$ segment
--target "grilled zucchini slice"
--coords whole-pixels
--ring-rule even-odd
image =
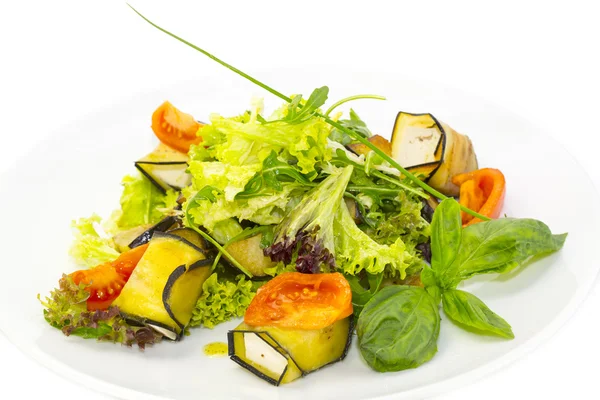
[[[235,329],[228,332],[229,355],[231,359],[246,369],[268,382],[277,386],[283,383],[287,383],[330,364],[343,360],[347,354],[352,338],[353,320],[351,315],[322,329],[314,330],[287,329],[276,327],[255,327],[242,323]]]
[[[113,304],[118,307],[125,318],[131,321],[151,326],[171,340],[179,340],[184,329],[189,324],[195,304],[201,293],[203,284],[210,274],[210,266],[214,260],[207,257],[204,250],[185,238],[171,233],[154,232],[147,249],[121,293]],[[191,238],[193,233],[200,236],[191,229],[185,229]]]

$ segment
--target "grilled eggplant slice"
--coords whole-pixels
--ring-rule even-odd
[[[392,135],[392,157],[401,165],[414,174],[420,177],[436,189],[447,195],[458,196],[458,187],[451,182],[451,177],[457,174],[474,170],[478,168],[476,156],[470,139],[466,136],[460,134],[447,125],[439,122],[432,114],[413,114],[400,111],[397,116]]]
[[[178,236],[188,241],[193,244],[197,247],[202,250],[207,257],[214,249],[203,237],[193,230],[189,228],[178,228],[167,231],[169,234]]]
[[[193,309],[202,291],[202,285],[210,274],[210,266],[214,260],[207,258],[202,249],[180,235],[158,232],[154,232],[147,249],[121,293],[113,304],[119,308],[126,319],[151,326],[171,340],[178,340],[191,319]],[[197,232],[188,229],[190,237]],[[197,239],[198,244],[202,240]]]
[[[135,240],[152,227],[151,223],[138,226],[119,232],[113,236],[113,240],[119,252],[124,252],[132,248],[131,245],[134,240]]]
[[[186,154],[179,152],[161,143],[155,150],[135,163],[136,168],[150,180],[156,187],[165,193],[169,188],[178,191],[187,186],[191,183],[191,175],[187,173],[187,170],[189,158]]]
[[[155,232],[165,232],[181,225],[181,222],[179,218],[175,216],[167,216],[156,224],[146,229],[145,229],[132,240],[130,242],[127,247],[131,249],[147,243],[149,242]],[[132,229],[138,229],[138,227]]]
[[[255,327],[242,323],[234,330],[228,332],[229,355],[231,359],[254,374],[272,384],[277,386],[283,383],[287,383],[330,364],[343,360],[347,354],[352,339],[353,323],[353,316],[338,321],[322,329],[315,330],[287,329],[275,327]]]
[[[271,260],[270,257],[265,256],[261,247],[262,233],[258,234],[245,239],[234,242],[226,246],[226,250],[234,259],[251,273],[255,277],[262,277],[266,276],[265,269],[273,267],[277,264]]]

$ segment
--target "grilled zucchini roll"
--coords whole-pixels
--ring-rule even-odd
[[[478,168],[477,160],[471,140],[466,136],[458,133],[446,124],[439,122],[432,114],[413,114],[400,111],[397,116],[392,135],[391,144],[391,153],[393,158],[404,167],[415,175],[420,176],[432,187],[447,195],[457,196],[459,189],[451,180],[454,175],[472,171]]]
[[[277,386],[294,380],[328,365],[344,359],[350,346],[353,328],[351,296],[350,285],[340,273],[320,274],[304,274],[292,272],[279,275],[260,288],[247,310],[242,324],[228,333],[229,356],[232,360],[264,380]]]
[[[193,309],[202,291],[202,285],[210,274],[210,266],[213,260],[207,257],[204,249],[198,246],[203,242],[197,233],[187,228],[183,228],[164,233],[155,231],[147,249],[118,298],[113,303],[129,321],[149,325],[169,339],[178,340],[191,318]]]

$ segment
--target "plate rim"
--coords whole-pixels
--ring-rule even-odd
[[[574,317],[600,281],[600,266],[595,269],[593,279],[581,283],[570,301],[554,318],[550,323],[517,347],[481,366],[455,376],[404,391],[368,397],[374,400],[405,399],[417,396],[433,396],[445,391],[453,391],[497,372],[503,368],[520,360],[525,356],[544,344],[557,333]],[[79,371],[72,367],[34,348],[30,348],[25,344],[6,333],[0,323],[0,334],[31,360],[35,361],[53,373],[94,392],[119,398],[134,399],[141,397],[154,400],[169,400],[173,398],[161,396],[124,387]],[[352,69],[352,74],[372,74],[376,72],[392,77],[399,82],[409,82],[429,86],[433,85],[459,93],[469,98],[479,100],[528,124],[532,135],[538,135],[549,141],[567,155],[574,163],[591,189],[596,202],[600,204],[600,191],[588,172],[574,155],[549,133],[554,130],[544,125],[543,128],[514,109],[503,105],[479,94],[433,80],[393,73],[388,70],[366,69]],[[145,87],[120,98],[118,102],[100,106],[67,122],[53,128],[48,136],[31,147],[15,161],[6,167],[0,176],[0,182],[31,154],[60,137],[60,133],[89,119],[104,114],[110,110],[128,105],[141,96],[158,93],[167,89],[178,89],[192,82],[197,83],[203,78],[209,78],[214,75],[204,70],[202,75],[197,75],[193,78],[176,79],[166,84]],[[274,68],[257,68],[253,70],[266,74],[270,72],[280,73],[300,69],[310,76],[317,76],[316,72],[324,72],[310,64],[291,68],[280,67]]]

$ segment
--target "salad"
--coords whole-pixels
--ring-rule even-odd
[[[66,335],[144,348],[164,340],[176,341],[237,317],[244,320],[224,337],[231,360],[272,385],[287,383],[344,359],[355,336],[363,360],[375,371],[386,372],[418,367],[435,356],[440,328],[440,308],[452,321],[471,332],[511,339],[515,336],[508,322],[488,308],[482,300],[458,288],[460,283],[478,274],[506,273],[562,248],[567,234],[556,235],[540,220],[501,216],[506,189],[505,177],[500,170],[479,165],[471,139],[430,115],[398,112],[390,141],[370,131],[367,124],[353,108],[344,116],[338,106],[359,99],[385,99],[376,95],[356,95],[330,103],[328,86],[315,89],[307,98],[300,95],[287,96],[156,25],[137,13],[149,23],[285,101],[280,108],[266,113],[261,100],[254,99],[248,109],[232,117],[213,113],[205,124],[166,101],[151,114],[151,128],[159,143],[153,151],[134,161],[135,170],[123,178],[120,208],[104,219],[95,214],[72,222],[75,238],[69,253],[81,269],[63,274],[55,290],[41,300],[46,321]]]

